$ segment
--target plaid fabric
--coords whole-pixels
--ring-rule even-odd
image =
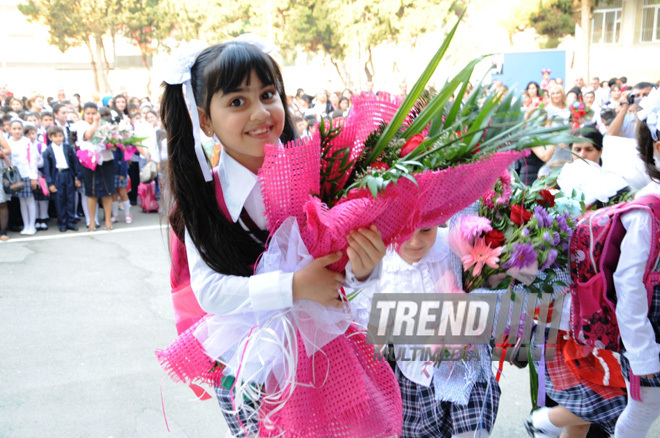
[[[656,286],[649,311],[649,318],[654,329],[656,338],[656,342],[660,342],[660,286]],[[655,373],[652,379],[640,378],[640,386],[653,387],[660,387],[660,373]],[[629,381],[630,371],[630,363],[623,353],[621,359],[621,363],[622,373],[625,379]]]
[[[214,387],[221,410],[230,432],[233,437],[256,437],[258,434],[258,425],[257,418],[251,418],[246,421],[246,418],[243,412],[236,414],[231,413],[234,409],[232,403],[230,391],[220,386]]]
[[[121,178],[120,180],[120,175],[115,174],[114,177],[115,184],[115,188],[124,188],[128,186],[128,177],[124,176],[123,181]]]
[[[434,386],[426,387],[415,383],[406,378],[397,366],[395,373],[399,383],[402,395],[403,411],[403,421],[402,438],[427,438],[444,437],[449,438],[454,435],[472,431],[476,431],[482,428],[490,433],[493,427],[497,413],[501,391],[494,377],[490,377],[490,388],[489,381],[479,381],[474,384],[467,406],[461,406],[448,402],[435,400]]]
[[[563,356],[558,348],[554,360],[545,364],[545,386],[547,396],[579,417],[589,422],[597,424],[609,434],[613,434],[616,421],[626,405],[626,397],[624,391],[609,387],[596,387],[595,383],[587,385],[580,383],[563,362]]]
[[[20,198],[24,198],[33,197],[34,195],[32,190],[30,181],[31,181],[29,177],[24,177],[23,180],[25,184],[23,190],[20,192],[14,195]]]

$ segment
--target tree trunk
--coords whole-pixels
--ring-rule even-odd
[[[93,50],[92,51],[91,43],[89,38],[85,38],[85,45],[87,46],[90,56],[91,64],[93,72],[94,78],[95,89],[97,93],[101,92],[99,84],[98,76],[97,67]]]
[[[345,88],[346,86],[347,88],[347,83],[342,74],[338,64],[331,56],[330,59],[331,62],[334,66]]]
[[[591,0],[582,0],[581,4],[581,24],[583,37],[582,42],[584,66],[584,70],[583,72],[585,81],[590,81],[590,56],[591,34]]]
[[[367,50],[369,55],[367,60],[364,65],[364,70],[367,77],[367,82],[371,82],[373,81],[374,71],[372,55],[371,47],[369,46]],[[371,70],[368,68],[371,67]]]
[[[147,87],[146,85],[148,95],[151,95],[151,73],[150,68],[148,62],[148,57],[143,43],[139,45],[141,52],[141,56],[143,65],[147,70]]]
[[[105,68],[97,69],[99,80],[99,84],[103,94],[111,93],[111,90],[109,84],[108,74]],[[103,52],[103,43],[101,34],[94,35],[95,41],[95,49],[97,62],[102,64],[104,59]]]

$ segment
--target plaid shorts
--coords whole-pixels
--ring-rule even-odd
[[[233,437],[256,437],[258,434],[258,420],[257,416],[247,419],[242,411],[237,414],[231,413],[234,410],[231,398],[231,391],[220,386],[217,386],[215,390],[221,410],[230,432]]]
[[[126,176],[125,175],[123,179],[124,180],[120,179],[120,175],[115,174],[114,178],[115,184],[115,188],[124,188],[128,186],[128,177]]]
[[[402,438],[433,438],[438,437],[449,438],[453,435],[483,429],[491,432],[496,418],[501,391],[498,384],[492,375],[488,381],[477,381],[474,385],[467,405],[461,406],[448,402],[436,400],[433,385],[427,387],[414,383],[404,376],[397,366],[395,373],[401,389],[403,408],[403,419]]]

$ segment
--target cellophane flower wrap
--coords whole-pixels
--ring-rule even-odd
[[[101,120],[99,126],[91,140],[91,143],[97,146],[97,150],[98,154],[102,150],[119,147],[124,153],[124,158],[128,161],[136,150],[136,146],[140,146],[142,141],[147,137],[139,137],[135,136],[133,127],[127,119],[122,119],[118,124],[107,120]]]
[[[574,194],[565,194],[554,189],[557,172],[538,180],[529,188],[518,179],[516,174],[505,171],[494,186],[481,198],[477,215],[468,215],[461,217],[450,233],[449,241],[452,248],[462,259],[464,270],[464,286],[467,291],[481,288],[506,289],[515,284],[523,284],[528,291],[539,293],[553,293],[553,287],[558,285],[557,270],[567,271],[568,265],[568,247],[578,219],[585,213],[585,203]]]

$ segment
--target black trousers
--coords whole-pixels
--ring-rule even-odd
[[[74,177],[71,170],[56,171],[55,178],[54,184],[57,189],[57,192],[51,195],[54,199],[60,228],[72,227],[75,225],[74,218],[74,197],[76,193],[74,182]]]
[[[138,187],[140,183],[139,172],[139,162],[135,162],[131,161],[129,167],[128,174],[131,181],[131,189],[128,193],[129,200],[132,205],[137,205],[138,193]]]

